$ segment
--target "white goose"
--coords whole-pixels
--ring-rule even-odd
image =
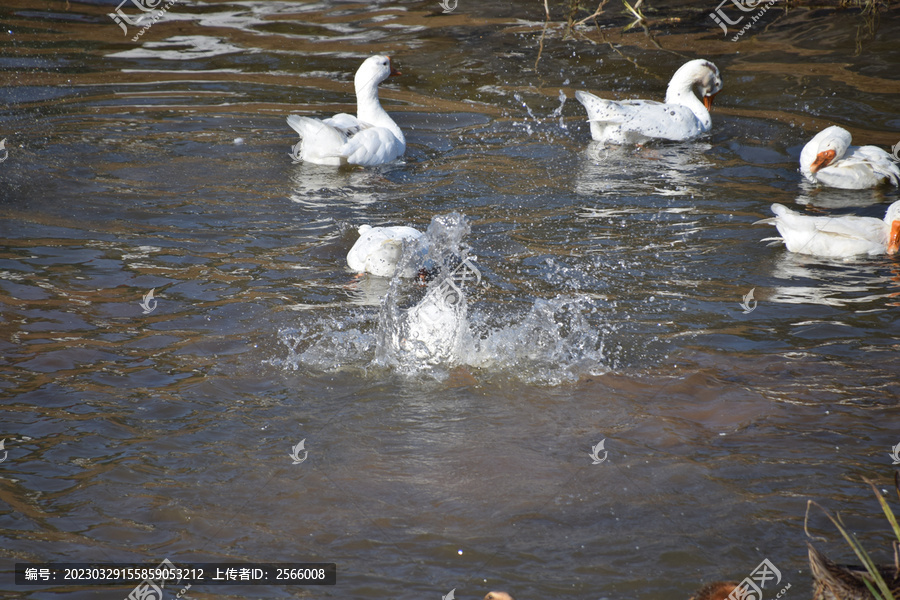
[[[423,234],[414,228],[404,226],[382,227],[372,227],[368,225],[363,225],[358,228],[360,236],[347,255],[347,262],[349,267],[358,273],[368,273],[380,277],[393,277],[402,254],[404,241],[413,242],[419,239]],[[403,277],[414,277],[418,271],[412,265],[399,274]]]
[[[291,155],[295,162],[305,161],[318,164],[339,166],[345,164],[372,166],[389,162],[403,155],[406,147],[404,134],[379,103],[378,85],[388,77],[401,74],[392,68],[390,58],[386,56],[372,56],[365,60],[356,72],[354,80],[357,99],[357,116],[341,113],[323,120],[291,114],[287,119],[288,124],[301,136],[301,141],[293,147]]]
[[[697,59],[688,62],[677,70],[669,82],[664,103],[647,100],[633,100],[619,101],[605,100],[587,92],[577,90],[576,97],[586,108],[594,140],[612,144],[625,144],[642,143],[655,139],[675,141],[687,141],[709,131],[711,127],[710,109],[715,95],[722,89],[722,80],[716,66],[707,60]],[[700,95],[699,99],[694,92],[695,86]]]
[[[866,189],[885,183],[900,185],[900,168],[886,151],[874,146],[851,146],[851,134],[846,130],[838,126],[830,126],[817,134],[813,139],[804,146],[800,156],[800,171],[810,182],[843,189]]]
[[[890,205],[883,220],[869,217],[847,216],[808,216],[793,211],[780,204],[773,204],[771,208],[776,217],[762,220],[756,223],[774,224],[782,238],[767,238],[783,242],[789,252],[834,258],[845,258],[866,254],[871,256],[883,254],[894,255],[900,250],[900,200]]]

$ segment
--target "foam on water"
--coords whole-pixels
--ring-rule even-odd
[[[560,295],[552,299],[537,298],[524,313],[513,314],[501,304],[489,310],[473,308],[483,290],[480,271],[464,240],[471,229],[464,215],[453,213],[434,217],[426,233],[417,241],[405,245],[397,273],[414,266],[436,273],[426,287],[394,275],[376,313],[365,307],[352,307],[324,318],[311,311],[304,312],[300,325],[280,330],[279,339],[288,349],[288,356],[268,361],[278,367],[327,371],[343,369],[389,369],[408,376],[424,373],[443,379],[452,367],[465,366],[517,377],[524,381],[554,385],[577,380],[582,375],[605,372],[609,363],[604,351],[604,337],[613,329],[596,325],[597,306],[589,297]]]

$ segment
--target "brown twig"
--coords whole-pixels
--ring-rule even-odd
[[[609,0],[601,0],[601,1],[594,13],[589,16],[574,23],[574,26],[584,25],[588,20],[594,19],[598,16],[603,13],[603,9]]]

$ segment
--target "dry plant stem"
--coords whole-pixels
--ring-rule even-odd
[[[601,0],[601,1],[594,13],[589,16],[582,19],[573,24],[576,26],[584,25],[587,21],[592,20],[596,21],[596,17],[603,13],[604,8],[609,0]]]
[[[536,59],[534,65],[534,69],[536,73],[537,71],[539,62],[543,51],[544,41],[549,23],[549,20],[545,22],[539,42],[539,48]]]
[[[639,0],[635,3],[634,7],[628,4],[627,0],[622,0],[627,10],[635,17],[636,21],[643,21],[645,18],[640,9],[640,8],[644,0]]]

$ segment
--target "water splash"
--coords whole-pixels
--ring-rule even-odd
[[[468,307],[466,281],[454,283],[454,275],[460,273],[460,268],[468,264],[476,271],[463,240],[471,229],[464,216],[457,212],[434,217],[426,232],[417,242],[406,247],[398,265],[398,272],[408,268],[418,269],[420,264],[433,276],[424,295],[416,302],[404,307],[403,281],[395,277],[381,305],[375,363],[382,366],[390,366],[407,372],[442,364],[453,364],[457,361],[462,349],[471,342],[471,333],[467,317]]]
[[[519,92],[514,92],[514,98],[526,111],[528,115],[531,119],[537,123],[541,123],[541,120],[537,118],[532,110],[524,100],[522,96]],[[529,136],[532,135],[533,131],[530,123],[526,121],[522,124],[525,126],[526,132]]]
[[[530,383],[557,384],[577,381],[581,376],[602,374],[610,369],[610,360],[606,354],[604,337],[614,332],[611,326],[596,326],[589,317],[598,313],[597,305],[588,297],[569,297],[561,295],[553,299],[537,299],[521,320],[490,330],[468,349],[464,362],[470,366],[509,372]],[[476,315],[474,321],[482,321]]]
[[[566,95],[561,88],[559,91],[558,97],[560,101],[560,105],[549,115],[549,118],[559,118],[559,125],[562,130],[566,130],[567,127],[564,121],[564,116],[562,115],[563,109],[567,99]]]
[[[562,89],[560,89],[557,96],[561,104],[545,117],[538,117],[519,92],[515,92],[513,96],[516,101],[526,112],[529,118],[520,123],[514,122],[514,125],[523,126],[526,132],[529,136],[539,132],[548,141],[552,139],[554,131],[545,131],[547,127],[541,127],[552,121],[558,119],[558,125],[560,130],[568,135],[568,128],[562,113],[567,99],[566,95]]]
[[[303,367],[320,371],[340,370],[341,368],[366,367],[360,361],[361,357],[372,356],[376,343],[376,334],[366,331],[365,324],[368,318],[358,314],[304,322],[296,326],[280,329],[278,333],[278,339],[287,349],[287,355],[283,358],[273,358],[263,363],[290,370],[297,370]]]
[[[453,367],[464,366],[513,377],[527,382],[553,385],[576,381],[581,376],[609,371],[605,339],[614,329],[602,323],[603,317],[594,298],[562,295],[549,299],[538,299],[522,313],[513,316],[507,306],[494,304],[490,310],[476,308],[483,289],[478,263],[464,240],[470,230],[469,222],[459,212],[434,217],[425,234],[414,243],[405,245],[397,273],[407,268],[423,269],[433,275],[427,287],[396,276],[390,281],[376,316],[369,307],[357,307],[322,318],[307,310],[300,325],[279,331],[279,339],[288,349],[287,357],[270,360],[269,364],[290,369],[306,368],[318,371],[388,369],[410,377],[425,373],[442,380]]]

